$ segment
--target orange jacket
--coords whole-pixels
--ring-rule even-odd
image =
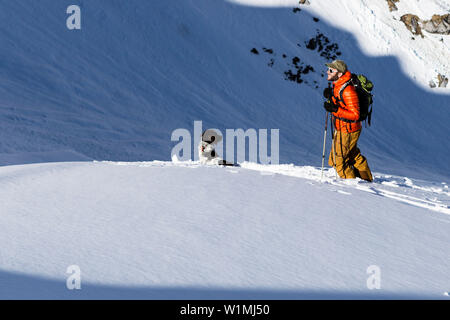
[[[348,120],[355,121],[359,119],[360,115],[359,103],[357,94],[355,89],[352,85],[348,85],[344,90],[342,94],[343,101],[339,100],[341,99],[339,92],[341,88],[345,83],[351,79],[351,74],[349,70],[346,73],[333,83],[333,95],[332,99],[335,104],[339,106],[338,111],[333,113],[335,120],[335,128],[340,131],[349,133],[357,131],[362,129],[361,122],[348,122],[344,120]]]

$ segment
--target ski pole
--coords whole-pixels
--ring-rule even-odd
[[[333,167],[335,170],[335,176],[336,180],[338,180],[338,176],[336,166],[336,150],[335,143],[334,130],[334,126],[333,122],[334,119],[332,114],[330,119],[331,125],[331,133],[333,157]]]
[[[325,127],[323,143],[323,150],[322,161],[321,176],[321,180],[323,179],[324,163],[325,156],[326,138],[328,123],[328,112],[326,112],[326,118]]]

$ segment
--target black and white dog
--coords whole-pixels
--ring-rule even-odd
[[[215,148],[220,141],[222,141],[222,136],[218,134],[215,130],[209,129],[204,131],[202,135],[202,139],[199,144],[198,148],[199,156],[200,163],[205,164],[211,164],[229,166],[234,166],[234,164],[228,162],[222,159],[216,152]]]

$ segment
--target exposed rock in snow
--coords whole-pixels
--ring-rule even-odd
[[[422,29],[430,33],[450,35],[450,14],[440,15],[434,14],[430,20],[422,20],[416,15],[410,14],[406,14],[401,16],[401,20],[411,32],[415,35],[421,35],[423,39]]]
[[[299,4],[309,5],[310,4],[309,0],[299,0]]]
[[[435,88],[436,86],[435,82],[432,80],[430,80],[429,84],[430,88]]]
[[[399,0],[386,0],[388,4],[389,8],[389,9],[392,13],[392,11],[397,11],[398,9],[396,5],[394,4],[399,2]]]
[[[446,88],[449,80],[445,75],[439,74],[438,73],[437,80],[437,86],[436,83],[432,80],[430,80],[429,85],[432,88],[440,87],[441,88]]]
[[[447,86],[448,82],[448,78],[443,75],[439,74],[438,75],[438,87],[443,87],[445,88]]]
[[[423,21],[423,29],[428,32],[449,35],[450,33],[450,14],[445,14],[447,15],[433,15],[431,19],[427,21]]]
[[[417,15],[410,14],[406,14],[402,16],[401,16],[400,20],[406,25],[407,29],[413,33],[415,35],[419,35],[423,38],[424,36],[422,32],[420,24],[419,24],[421,20],[420,19]]]

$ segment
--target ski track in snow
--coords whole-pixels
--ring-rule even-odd
[[[406,177],[382,174],[378,173],[374,174],[374,180],[371,184],[358,178],[348,180],[340,179],[336,180],[334,169],[328,168],[324,170],[324,176],[321,180],[321,169],[316,167],[308,166],[296,166],[292,164],[270,165],[264,165],[255,163],[245,162],[238,167],[232,169],[228,169],[228,172],[235,174],[243,169],[259,171],[263,175],[271,175],[278,174],[311,180],[320,183],[324,183],[343,188],[336,191],[346,196],[351,195],[351,189],[355,189],[376,195],[392,199],[415,206],[450,215],[450,191],[446,182],[439,183],[413,179]],[[108,163],[116,165],[132,165],[144,167],[152,166],[169,167],[176,166],[192,168],[196,168],[209,165],[200,164],[198,161],[178,161],[175,159],[171,162],[162,161],[140,162],[121,162],[101,161],[104,163]]]

